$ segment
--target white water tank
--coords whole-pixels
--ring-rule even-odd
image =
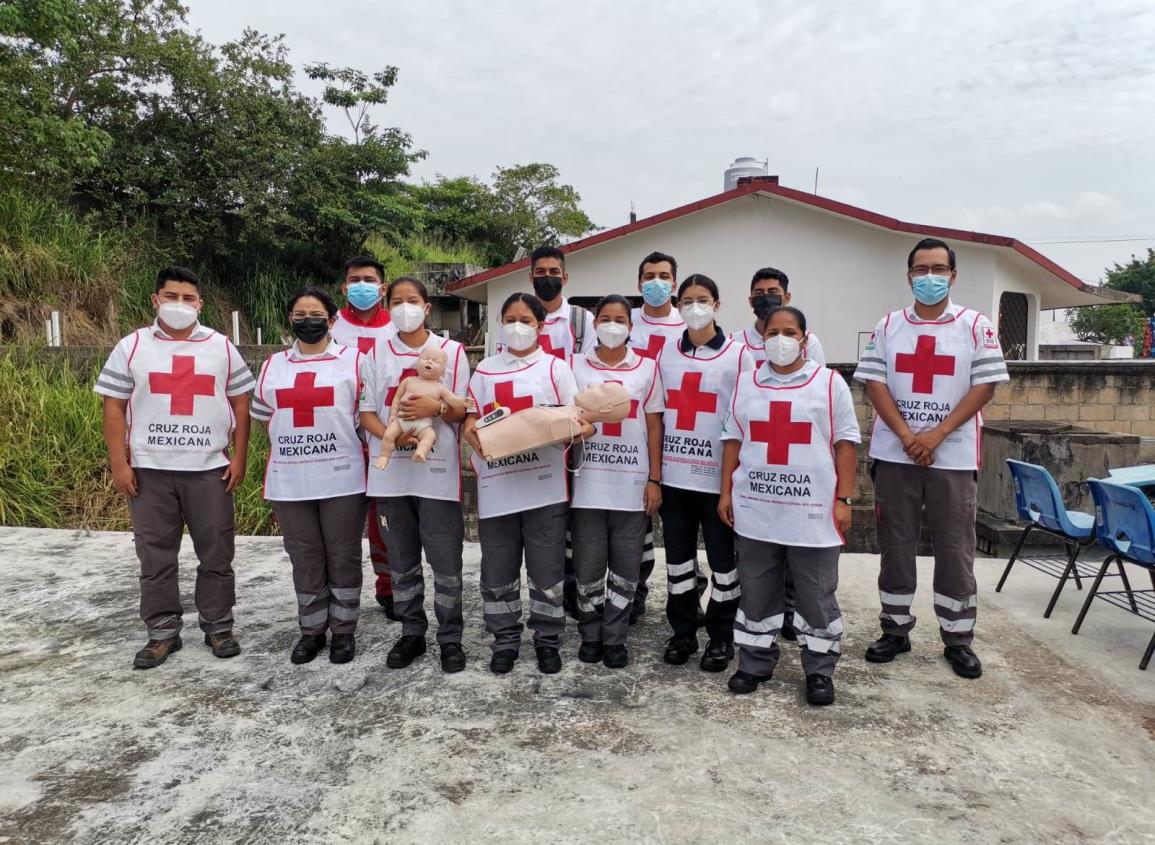
[[[737,187],[738,178],[768,176],[767,162],[758,160],[753,157],[744,156],[737,157],[724,173],[724,191],[730,191]]]

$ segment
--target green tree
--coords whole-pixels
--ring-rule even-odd
[[[596,226],[580,208],[581,197],[572,186],[559,183],[560,173],[554,165],[542,162],[498,168],[493,177],[494,223],[497,235],[497,246],[503,247],[501,260],[509,261],[518,248],[531,249],[539,245],[558,244],[564,238],[576,238],[596,230]]]
[[[1134,256],[1127,264],[1116,263],[1113,268],[1107,270],[1105,286],[1117,290],[1142,296],[1142,306],[1123,304],[1096,306],[1078,309],[1071,321],[1072,329],[1080,340],[1103,343],[1121,344],[1130,342],[1139,345],[1144,335],[1145,316],[1155,314],[1155,249],[1149,248],[1144,260]]]

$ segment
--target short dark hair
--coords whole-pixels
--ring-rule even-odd
[[[702,274],[692,274],[683,281],[678,289],[678,298],[680,299],[688,288],[692,286],[702,286],[708,289],[716,301],[720,300],[719,290],[717,284],[710,278]]]
[[[301,298],[310,297],[315,298],[323,304],[330,318],[336,316],[338,312],[338,307],[332,295],[326,290],[317,286],[308,286],[295,292],[286,300],[285,309],[286,316],[291,314],[296,304]]]
[[[342,281],[348,274],[349,270],[357,268],[368,267],[373,268],[378,274],[384,283],[386,276],[384,265],[371,255],[358,255],[347,260],[344,265],[342,273]]]
[[[424,302],[429,302],[429,295],[427,289],[424,284],[415,277],[406,275],[397,278],[387,286],[384,298],[386,303],[390,300],[396,287],[405,284],[412,286],[418,293]]]
[[[528,306],[539,323],[544,323],[547,315],[544,307],[538,298],[532,294],[525,292],[515,292],[508,297],[503,304],[500,311],[500,316],[503,318],[510,307],[517,302],[521,302]]]
[[[908,254],[907,265],[909,271],[912,267],[915,254],[920,250],[937,249],[944,249],[948,252],[949,266],[952,271],[956,269],[956,255],[954,251],[946,242],[939,239],[929,237],[920,240]]]
[[[756,271],[753,276],[750,283],[751,292],[760,280],[771,279],[780,282],[783,292],[788,292],[789,279],[785,273],[775,268],[769,267],[765,267]]]
[[[596,304],[594,311],[595,320],[604,308],[613,305],[618,305],[624,307],[626,311],[628,319],[632,325],[632,305],[626,297],[618,294],[610,294],[601,298]]]
[[[560,262],[563,270],[565,266],[565,256],[562,250],[555,246],[546,245],[535,248],[532,252],[530,258],[530,266],[531,270],[541,260],[547,258],[552,258],[556,259]]]
[[[772,310],[768,316],[764,325],[768,327],[772,317],[779,312],[785,312],[794,316],[804,336],[807,332],[807,327],[805,315],[802,311],[793,306],[783,305]]]
[[[171,281],[187,283],[191,284],[197,287],[199,292],[201,281],[200,277],[190,269],[180,266],[166,266],[158,271],[156,278],[156,291],[160,291],[164,286],[167,281]]]
[[[677,280],[677,262],[672,256],[658,251],[654,251],[641,260],[638,270],[638,276],[639,282],[642,278],[645,264],[654,264],[664,262],[668,262],[671,266],[673,278]]]

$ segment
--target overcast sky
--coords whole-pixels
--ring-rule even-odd
[[[1155,245],[1155,0],[1084,0],[800,2],[629,0],[439,2],[435,0],[189,0],[191,25],[215,43],[237,37],[245,26],[286,36],[294,65],[323,61],[370,71],[391,63],[401,70],[389,104],[377,112],[378,123],[404,128],[430,156],[413,171],[416,178],[468,174],[488,178],[495,166],[545,160],[558,166],[595,222],[606,227],[625,223],[632,201],[642,217],[718,193],[723,171],[738,154],[765,158],[784,185],[810,190],[819,166],[818,193],[908,221],[1019,236],[1089,282],[1100,279],[1105,267]],[[1043,244],[1047,241],[1139,239],[1114,243]],[[319,92],[302,74],[301,88]]]

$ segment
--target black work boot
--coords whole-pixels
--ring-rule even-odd
[[[145,646],[135,654],[133,665],[134,669],[149,669],[157,667],[167,660],[169,655],[178,651],[182,648],[183,644],[179,635],[170,638],[161,640],[149,640]]]
[[[549,646],[540,646],[535,648],[539,670],[544,674],[555,674],[561,671],[562,665],[559,651],[557,648]]]
[[[332,633],[331,638],[329,657],[330,662],[334,664],[343,664],[352,661],[355,655],[355,638],[353,633]]]
[[[730,678],[728,682],[728,687],[730,691],[739,695],[754,693],[760,684],[771,680],[772,675],[760,676],[741,670],[737,670]]]
[[[682,665],[686,663],[691,655],[697,652],[698,646],[696,639],[690,637],[675,635],[669,639],[663,657],[664,662],[673,665]]]
[[[806,699],[809,704],[815,706],[822,706],[832,704],[835,698],[834,685],[831,677],[815,673],[806,676]]]
[[[518,656],[518,652],[511,649],[504,649],[493,653],[490,663],[490,671],[495,674],[506,674],[512,671]]]
[[[982,676],[982,663],[969,645],[952,645],[944,647],[944,656],[949,662],[954,672],[961,677],[969,679],[975,679]]]
[[[865,658],[868,662],[879,663],[887,663],[893,661],[898,654],[910,652],[911,648],[910,638],[906,636],[885,633],[865,650]]]
[[[326,646],[326,636],[322,634],[317,635],[303,634],[292,650],[290,657],[291,663],[298,665],[306,664],[314,660],[318,654]]]
[[[626,644],[613,644],[604,646],[602,661],[604,667],[612,669],[623,668],[629,664],[629,656]]]
[[[466,663],[466,655],[460,643],[451,642],[440,645],[440,661],[443,672],[448,673],[455,673],[464,670]]]
[[[399,669],[407,667],[419,656],[426,653],[426,642],[424,638],[416,635],[403,635],[393,646],[387,656],[386,663],[387,668]]]
[[[601,662],[603,655],[603,644],[599,641],[583,641],[580,646],[578,652],[578,658],[581,662],[588,663],[596,663]]]
[[[700,667],[703,671],[714,672],[720,672],[725,670],[734,656],[734,649],[732,641],[710,640],[700,662]]]

